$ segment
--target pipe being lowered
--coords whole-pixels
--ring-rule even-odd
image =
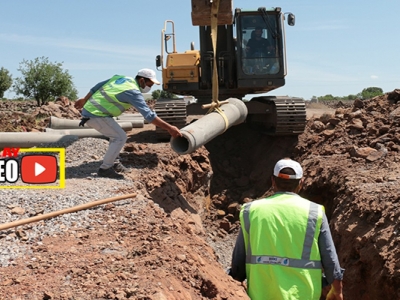
[[[183,137],[171,138],[170,143],[172,149],[179,154],[187,154],[191,153],[225,131],[232,126],[237,125],[245,121],[248,113],[246,105],[241,100],[234,98],[227,99],[228,104],[222,105],[220,108],[224,113],[228,122],[227,125],[223,116],[215,111],[188,125],[180,129]]]

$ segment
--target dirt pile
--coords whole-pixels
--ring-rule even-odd
[[[342,266],[346,268],[345,279],[345,294],[347,299],[400,299],[400,255],[398,251],[400,240],[400,195],[400,154],[400,116],[399,89],[385,95],[364,101],[356,100],[351,108],[338,108],[333,116],[324,115],[320,118],[309,120],[305,133],[299,137],[299,142],[294,152],[295,157],[301,160],[306,172],[306,179],[303,195],[325,206]]]
[[[21,132],[44,131],[44,128],[48,127],[50,116],[54,116],[63,119],[80,119],[81,117],[80,112],[74,108],[74,103],[65,97],[59,97],[53,102],[49,102],[48,104],[38,107],[36,101],[0,100],[0,131],[5,132]],[[148,103],[150,107],[154,107],[154,100],[150,100]],[[134,108],[130,108],[127,112],[137,112]]]
[[[32,256],[37,257],[33,263],[29,257],[15,265],[0,270],[0,293],[8,299],[234,299],[246,299],[244,288],[227,276],[217,258],[229,254],[233,250],[226,244],[218,249],[207,244],[206,239],[217,242],[235,239],[238,226],[238,214],[241,204],[271,193],[269,176],[277,159],[289,156],[301,162],[305,171],[305,185],[301,195],[325,206],[341,263],[346,270],[344,294],[346,299],[400,299],[400,255],[398,250],[400,239],[399,173],[400,117],[399,90],[382,96],[363,101],[356,100],[351,107],[339,107],[332,113],[309,119],[304,133],[298,137],[272,137],[253,130],[246,124],[233,127],[191,155],[179,156],[170,149],[169,144],[157,142],[154,132],[149,130],[149,125],[131,132],[122,157],[123,162],[133,168],[131,176],[141,181],[126,189],[126,193],[138,192],[137,208],[107,204],[98,215],[99,225],[92,230],[84,228],[65,229],[65,234],[47,239],[32,246]]]
[[[50,116],[67,119],[79,119],[80,115],[79,111],[75,109],[72,102],[66,97],[61,97],[56,99],[56,101],[37,107],[36,101],[23,101],[13,100],[0,101],[0,130],[4,132],[20,132],[43,131],[46,126],[48,125]]]

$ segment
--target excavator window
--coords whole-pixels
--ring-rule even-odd
[[[268,16],[267,25],[263,17],[259,15],[251,15],[249,16],[242,16],[242,21],[241,23],[242,27],[240,31],[242,35],[241,37],[242,45],[242,69],[244,73],[248,75],[267,74],[276,74],[280,71],[279,60],[279,51],[277,51],[277,40],[274,34],[276,27],[276,17]]]

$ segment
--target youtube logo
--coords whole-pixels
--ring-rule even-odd
[[[58,170],[56,157],[52,155],[26,155],[21,158],[20,169],[21,175],[21,179],[24,183],[35,184],[41,184],[52,183],[56,182],[57,178],[57,172]]]

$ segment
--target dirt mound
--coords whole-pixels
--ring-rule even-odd
[[[289,156],[301,162],[304,167],[306,179],[302,195],[325,206],[342,266],[346,268],[345,279],[345,296],[349,299],[400,299],[400,256],[396,249],[400,241],[399,228],[400,214],[400,174],[400,118],[399,89],[387,94],[364,101],[356,100],[349,106],[338,107],[332,114],[326,113],[317,118],[309,119],[304,133],[297,139],[264,136],[260,133],[253,132],[243,124],[215,139],[206,146],[210,153],[210,160],[215,174],[210,188],[215,207],[226,212],[223,220],[237,220],[238,213],[241,204],[269,193],[270,182],[268,174],[272,173],[273,163],[281,157]],[[238,221],[237,223],[220,226],[233,230],[238,227]]]
[[[21,101],[13,100],[0,101],[0,131],[7,132],[20,132],[43,131],[45,127],[49,124],[49,117],[53,116],[66,119],[79,119],[80,115],[79,111],[75,109],[72,102],[66,97],[61,97],[56,99],[56,101],[37,107],[36,101]]]
[[[99,225],[92,230],[81,228],[66,230],[65,234],[47,239],[31,248],[36,261],[27,259],[0,271],[0,292],[8,299],[229,299],[246,299],[244,288],[229,277],[218,262],[222,256],[229,256],[232,250],[225,241],[235,239],[238,226],[238,214],[241,204],[271,193],[269,176],[276,161],[282,157],[289,156],[301,162],[305,171],[305,185],[301,195],[325,206],[341,264],[346,269],[344,281],[344,295],[346,299],[400,299],[400,256],[398,250],[400,238],[399,175],[400,115],[399,92],[396,90],[383,96],[363,101],[357,100],[349,107],[338,107],[333,113],[318,114],[322,117],[309,119],[304,134],[297,137],[272,137],[253,130],[246,124],[235,126],[191,155],[179,156],[170,149],[169,144],[157,142],[154,132],[147,127],[130,132],[128,142],[122,155],[123,162],[134,169],[131,176],[142,179],[126,189],[126,193],[137,192],[141,197],[141,207],[133,209],[116,205],[106,205],[97,217]],[[206,243],[210,240],[221,243],[219,248]]]
[[[63,119],[80,119],[81,117],[80,112],[74,108],[74,103],[65,97],[58,97],[54,102],[50,102],[45,105],[38,107],[36,101],[0,100],[0,132],[20,132],[43,131],[48,125],[50,120],[49,116],[54,116]],[[154,107],[154,100],[150,100],[148,103],[150,107]],[[134,108],[130,108],[127,112],[137,112]]]
[[[400,164],[399,148],[400,142],[400,106],[397,101],[398,92],[394,92],[364,101],[356,100],[351,108],[338,108],[334,115],[308,121],[306,132],[300,136],[294,154],[302,163],[306,172],[306,182],[302,193],[305,197],[325,205],[341,263],[345,270],[345,296],[349,299],[400,299],[400,256],[397,250],[400,242],[399,228],[400,212],[399,202],[400,198]]]

